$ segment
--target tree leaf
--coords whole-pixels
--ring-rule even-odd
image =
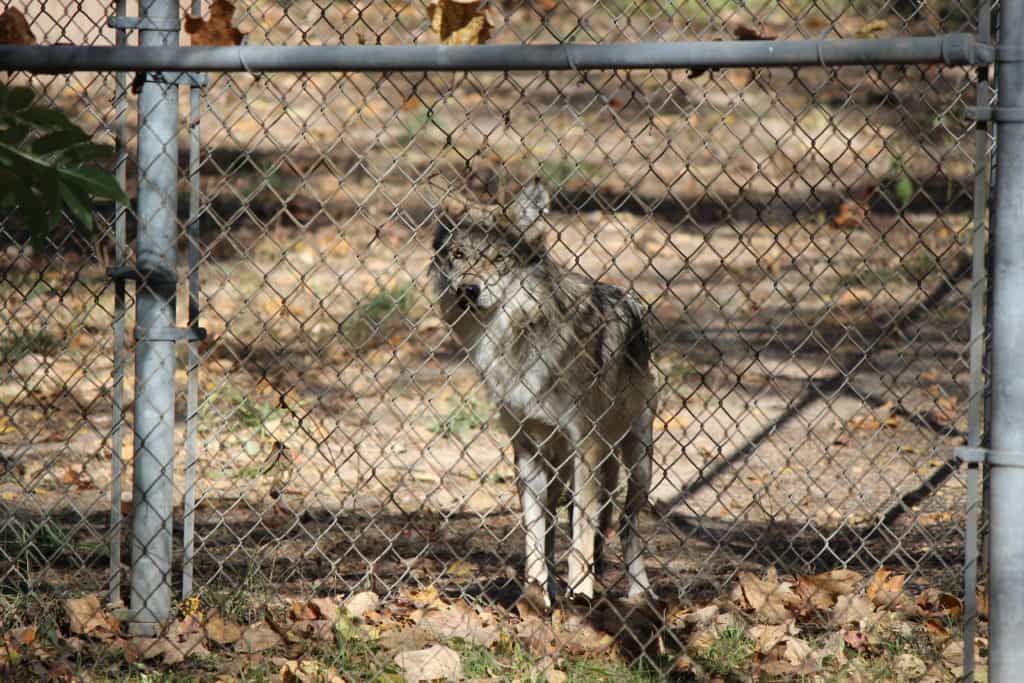
[[[57,129],[74,127],[74,125],[62,112],[55,110],[42,107],[31,107],[17,112],[17,118],[23,122],[47,129]]]
[[[89,142],[84,142],[70,147],[63,152],[63,157],[69,161],[78,164],[86,163],[95,160],[108,158],[114,154],[115,150],[113,146],[107,145],[102,145]]]
[[[128,198],[112,176],[108,173],[91,167],[73,168],[60,167],[58,170],[65,181],[95,196],[111,199],[124,203],[128,203]]]
[[[29,185],[17,181],[14,185],[14,190],[20,211],[35,239],[41,239],[47,231],[49,223],[48,216],[42,201]]]
[[[83,225],[87,228],[91,230],[93,226],[93,214],[89,197],[78,189],[64,182],[59,181],[58,184],[60,197],[64,204],[75,218]]]
[[[71,146],[89,141],[89,136],[80,129],[72,127],[60,130],[43,136],[32,143],[31,149],[34,154],[44,155],[65,150]]]
[[[20,125],[13,125],[0,132],[0,141],[12,145],[19,145],[27,136],[30,129],[28,126]]]
[[[35,100],[35,94],[30,88],[24,87],[14,87],[7,90],[4,106],[6,110],[17,112],[27,108]]]

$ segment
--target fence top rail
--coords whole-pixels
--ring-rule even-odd
[[[705,41],[590,45],[578,44],[537,45],[429,46],[250,46],[228,47],[144,47],[18,46],[0,45],[0,70],[46,73],[67,73],[79,71],[267,72],[365,71],[380,72],[413,71],[532,71],[683,68],[778,67],[908,64],[982,65],[992,63],[993,50],[967,33],[927,37],[833,40],[766,41]]]

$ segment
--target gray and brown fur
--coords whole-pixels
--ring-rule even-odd
[[[541,184],[528,184],[506,209],[449,198],[435,238],[432,266],[442,314],[480,374],[513,442],[526,536],[526,577],[556,596],[554,544],[558,502],[565,488],[572,490],[572,539],[568,562],[568,590],[575,595],[593,597],[595,566],[600,558],[602,533],[610,527],[614,493],[621,464],[629,475],[622,521],[622,538],[630,596],[643,595],[649,588],[638,530],[640,513],[647,503],[652,470],[652,425],[656,395],[650,371],[650,347],[641,304],[623,289],[569,271],[551,260],[545,245],[544,215],[550,198]]]

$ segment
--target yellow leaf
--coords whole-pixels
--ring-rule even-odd
[[[494,12],[483,8],[478,0],[438,0],[428,5],[432,28],[439,36],[442,43],[449,45],[478,45],[486,43],[490,37],[490,32],[497,24]]]

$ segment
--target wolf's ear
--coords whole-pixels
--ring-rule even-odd
[[[508,210],[509,216],[515,225],[523,234],[526,240],[530,242],[542,241],[544,236],[544,225],[540,218],[548,212],[551,199],[549,192],[539,180],[534,179],[526,184],[514,198]]]

